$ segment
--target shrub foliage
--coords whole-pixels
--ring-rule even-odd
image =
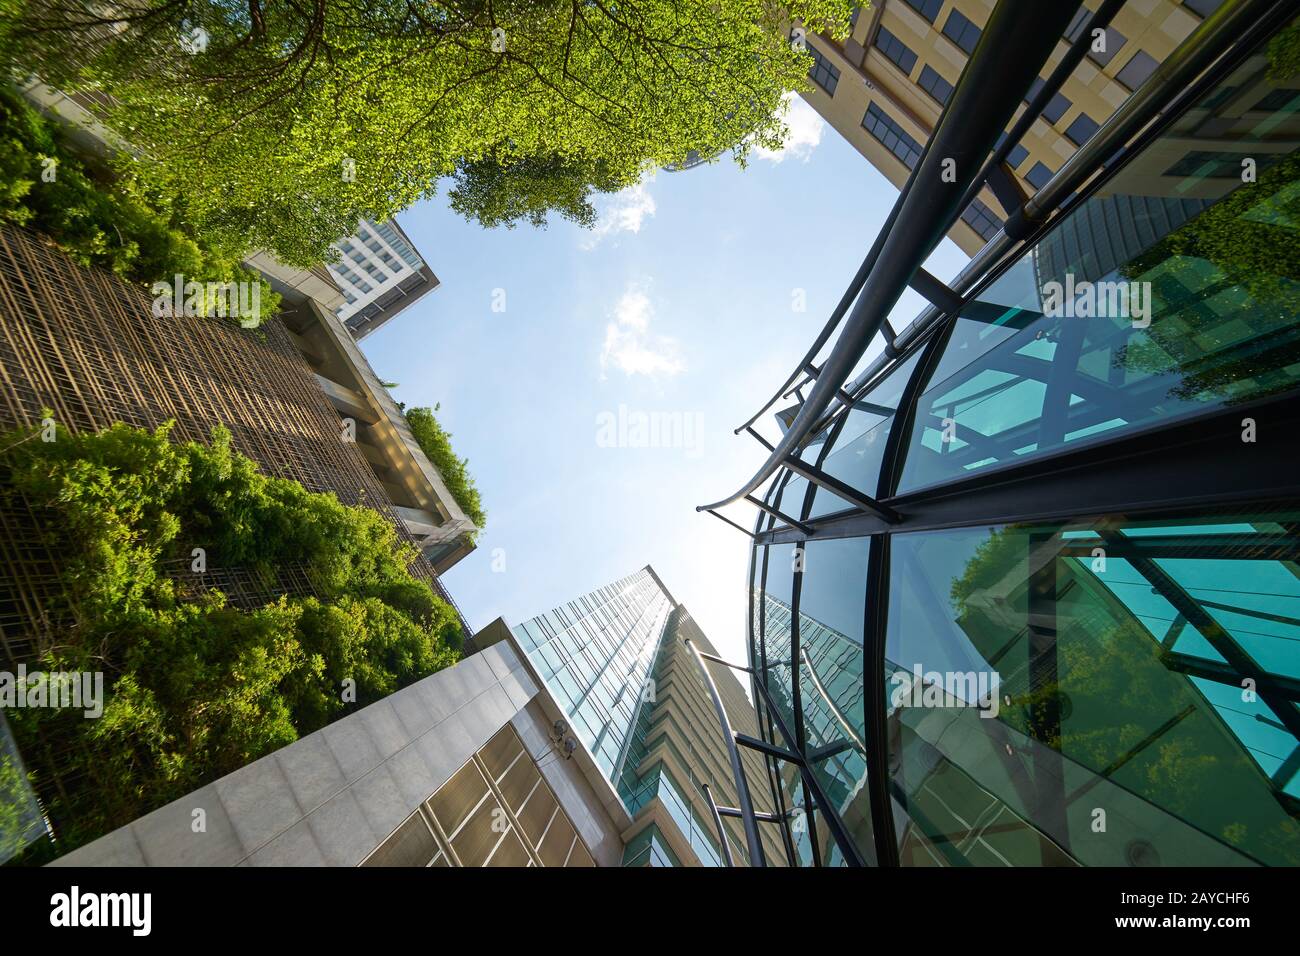
[[[459,506],[481,531],[486,525],[486,515],[479,492],[472,477],[468,471],[468,459],[457,457],[451,445],[451,435],[443,429],[434,414],[438,410],[434,408],[417,407],[405,411],[406,419],[417,442],[426,455],[438,470],[449,491]]]
[[[105,674],[105,708],[100,719],[48,708],[10,710],[14,733],[46,801],[60,854],[127,822],[458,659],[461,636],[455,612],[407,569],[416,552],[377,511],[343,505],[331,494],[308,493],[299,483],[262,474],[255,463],[232,449],[228,431],[214,429],[211,445],[169,440],[170,423],[151,432],[118,424],[96,435],[59,432],[51,443],[29,428],[0,435],[0,508],[18,505],[3,498],[21,495],[32,507],[51,552],[58,553],[67,606],[55,609],[58,627],[39,664],[49,671],[99,671]],[[279,597],[258,607],[233,606],[219,590],[192,583],[195,548],[203,548],[207,573],[224,568],[250,569],[274,592],[277,569],[293,564],[303,569],[315,595]],[[59,771],[59,786],[40,787],[46,757]],[[355,702],[344,700],[347,686],[355,686]]]

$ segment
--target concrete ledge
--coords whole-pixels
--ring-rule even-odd
[[[165,865],[356,865],[500,729],[528,705],[537,690],[509,647],[488,654],[469,657],[248,765],[55,861],[52,865],[93,866]]]

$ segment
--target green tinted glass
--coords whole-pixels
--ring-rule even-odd
[[[1118,519],[1040,527],[1021,526],[897,535],[892,546],[887,662],[891,774],[898,816],[908,822],[900,845],[905,864],[1002,864],[1179,865],[1300,864],[1300,827],[1294,817],[1300,792],[1300,711],[1300,548],[1295,515],[1247,515],[1219,521],[1132,525]]]
[[[1220,89],[1249,86],[1250,97],[1208,95],[1094,195],[1082,203],[963,311],[920,398],[899,489],[916,489],[1096,438],[1290,390],[1300,381],[1300,215],[1300,96],[1279,97],[1270,112],[1250,108],[1260,97],[1281,88],[1273,60],[1293,55],[1268,47],[1225,78]]]

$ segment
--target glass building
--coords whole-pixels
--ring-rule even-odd
[[[624,856],[625,865],[723,865],[728,851],[736,864],[748,863],[748,853],[737,818],[714,819],[709,800],[736,806],[736,791],[710,694],[685,639],[709,656],[717,653],[685,608],[677,603],[649,566],[513,628],[513,633],[569,721],[570,727],[610,781],[635,823]],[[753,710],[737,678],[723,670],[714,681],[734,727],[750,733],[757,732]],[[755,752],[744,756],[751,777],[764,774],[761,757]],[[764,837],[770,854],[784,854],[777,827]],[[718,830],[727,838],[725,851]]]
[[[1228,2],[1189,39],[1187,48],[1039,194],[1015,236],[1001,234],[948,291],[928,286],[933,307],[906,329],[876,336],[888,346],[797,435],[800,406],[777,416],[795,449],[776,448],[751,501],[763,509],[752,529],[750,661],[764,739],[786,755],[765,755],[765,774],[747,783],[810,815],[793,862],[919,866],[1300,865],[1300,487],[1293,450],[1300,409],[1300,27],[1284,4]]]

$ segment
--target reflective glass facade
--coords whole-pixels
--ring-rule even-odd
[[[764,514],[754,528],[750,650],[767,739],[784,747],[786,726],[826,797],[814,802],[789,764],[770,760],[769,773],[787,804],[806,814],[818,845],[802,840],[798,862],[934,865],[1299,865],[1300,834],[1300,482],[1285,457],[1300,404],[1300,92],[1295,25],[1252,49],[1234,50],[1179,113],[1167,117],[949,315],[864,385],[804,446],[801,460],[889,507],[885,517],[784,470],[766,488],[765,501],[808,526],[805,530]],[[833,841],[818,817],[837,815],[847,838]]]
[[[647,568],[534,618],[512,630],[567,717],[572,728],[611,780],[615,779],[653,661],[659,647],[673,602],[670,597]]]
[[[726,862],[702,785],[708,784],[720,805],[736,805],[735,788],[716,713],[696,662],[683,641],[689,638],[703,653],[716,653],[685,608],[677,604],[650,568],[646,568],[512,629],[580,740],[600,766],[633,818],[647,827],[630,840],[624,855],[625,865],[678,865],[692,854],[701,865],[718,866]],[[738,680],[723,668],[713,675],[735,728],[757,734],[753,711]],[[734,860],[742,866],[747,860],[740,822],[730,817],[723,824]],[[750,751],[742,757],[753,779],[761,781],[766,771],[758,754]],[[780,857],[783,849],[773,828],[770,852]]]

